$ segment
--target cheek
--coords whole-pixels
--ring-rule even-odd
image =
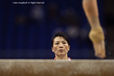
[[[54,53],[56,50],[57,52],[57,47],[55,45],[53,48]]]

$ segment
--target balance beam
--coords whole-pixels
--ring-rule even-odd
[[[73,60],[69,61],[61,60],[44,60],[46,59],[42,60],[37,59],[35,60],[25,59],[21,60],[19,59],[15,60],[11,59],[12,60],[7,59],[3,60],[4,59],[0,59],[0,76],[114,76],[114,60]]]

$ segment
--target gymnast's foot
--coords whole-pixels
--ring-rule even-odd
[[[95,57],[96,56],[100,58],[105,58],[106,57],[105,50],[105,46],[104,37],[104,33],[101,27],[99,26],[92,28],[89,34],[89,38],[90,38],[93,44],[94,49],[95,53]]]
[[[106,57],[105,52],[105,46],[104,41],[101,41],[101,42],[97,44],[98,43],[94,44],[95,52],[95,56],[99,57],[100,58],[105,58]]]

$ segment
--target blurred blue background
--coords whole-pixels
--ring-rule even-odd
[[[3,59],[53,59],[54,55],[51,50],[51,38],[55,32],[61,31],[66,33],[69,35],[70,39],[71,48],[69,52],[69,56],[73,59],[95,59],[94,53],[93,46],[91,42],[88,37],[88,35],[90,28],[82,7],[82,0],[27,0],[27,2],[44,2],[44,4],[15,4],[12,2],[20,2],[25,0],[1,0],[0,5],[0,58]],[[112,0],[106,1],[108,0],[98,0],[100,18],[101,24],[104,30],[106,38],[106,49],[108,50],[107,54],[107,58],[114,58],[113,45],[113,33],[109,32],[114,32],[112,28],[113,26],[114,19],[113,9],[110,9],[114,6],[111,6],[114,1]]]

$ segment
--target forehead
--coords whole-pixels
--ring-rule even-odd
[[[54,38],[54,42],[59,41],[66,41],[65,38],[62,37],[62,36],[58,36]]]

